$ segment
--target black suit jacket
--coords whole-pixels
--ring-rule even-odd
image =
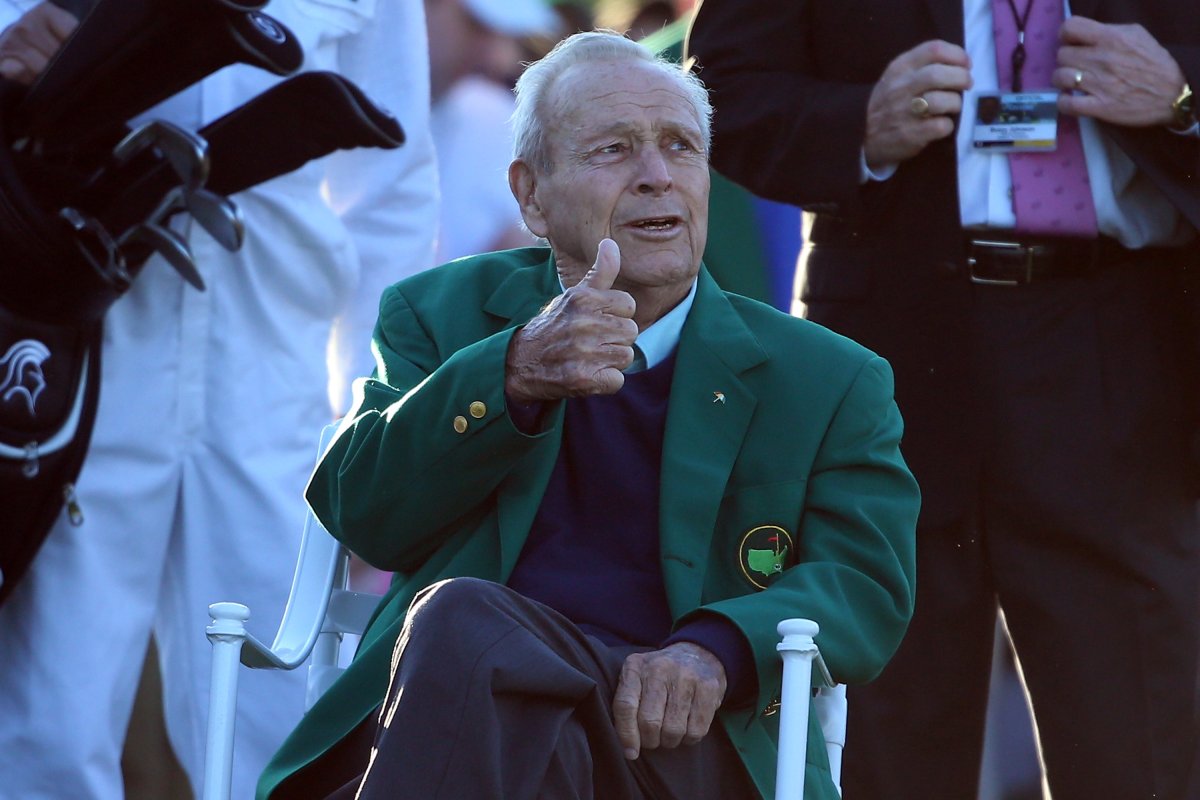
[[[712,95],[715,108],[713,162],[718,170],[762,196],[803,206],[814,215],[806,246],[804,300],[810,303],[810,318],[864,343],[892,361],[897,377],[897,396],[906,420],[905,454],[926,492],[922,518],[928,523],[958,515],[974,498],[973,482],[962,479],[974,467],[977,449],[969,399],[968,341],[971,286],[966,278],[953,136],[935,143],[901,165],[890,180],[859,185],[860,160],[869,94],[891,59],[926,40],[940,38],[960,45],[964,42],[962,0],[797,0],[788,1],[704,0],[690,31],[688,49]],[[1200,139],[1182,137],[1161,128],[1122,129],[1104,128],[1160,187],[1195,227],[1200,228]],[[1174,55],[1193,86],[1200,87],[1200,16],[1192,3],[1175,0],[1072,0],[1072,13],[1111,23],[1141,23]]]

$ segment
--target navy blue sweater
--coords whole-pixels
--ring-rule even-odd
[[[724,664],[728,682],[727,697],[742,697],[753,685],[750,650],[736,627],[716,615],[702,617],[671,635],[671,621],[660,563],[659,530],[659,490],[663,436],[674,364],[673,354],[653,368],[628,375],[619,393],[570,399],[566,403],[562,445],[539,510],[508,585],[525,596],[548,605],[606,644],[658,647],[678,641],[691,641],[710,649]]]

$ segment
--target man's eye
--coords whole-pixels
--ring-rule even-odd
[[[624,148],[623,144],[619,143],[613,143],[599,148],[597,152],[608,154],[613,154],[622,152]]]
[[[685,152],[695,150],[690,143],[684,140],[673,140],[670,145],[671,150]]]

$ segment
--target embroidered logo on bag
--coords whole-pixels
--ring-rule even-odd
[[[744,535],[739,546],[739,560],[741,569],[745,577],[757,588],[766,589],[770,579],[783,571],[793,550],[793,543],[790,534],[783,528],[773,525],[765,525],[753,528]]]
[[[31,339],[24,339],[13,344],[0,360],[0,373],[3,377],[0,381],[0,401],[6,404],[16,398],[23,398],[31,416],[36,416],[36,404],[39,396],[45,388],[46,382],[41,365],[50,357],[51,353],[44,343]]]

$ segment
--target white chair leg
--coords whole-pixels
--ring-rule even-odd
[[[818,652],[814,639],[820,629],[814,621],[790,618],[779,623],[777,631],[783,637],[777,648],[784,660],[782,681],[779,741],[779,757],[777,767],[776,800],[799,800],[803,797],[811,689],[812,663]]]
[[[213,656],[203,789],[203,800],[229,800],[231,791],[232,765],[237,688],[241,650],[247,635],[244,623],[249,617],[249,609],[243,604],[221,602],[208,606],[212,622],[205,633],[213,646]]]

